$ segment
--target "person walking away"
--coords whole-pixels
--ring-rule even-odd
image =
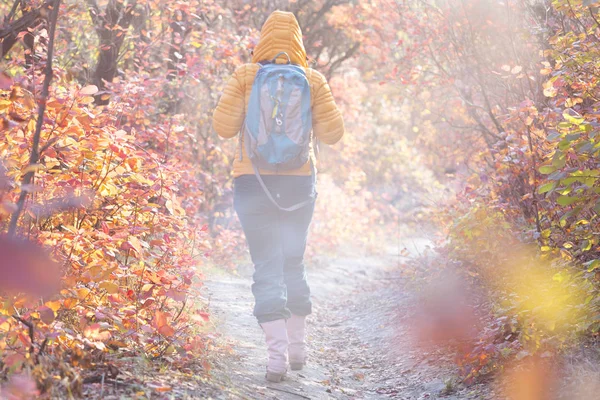
[[[265,334],[268,353],[266,380],[279,383],[284,377],[289,363],[292,370],[300,370],[306,364],[305,321],[312,308],[310,292],[303,260],[316,197],[316,164],[313,137],[326,144],[336,144],[344,134],[344,123],[325,77],[314,69],[309,69],[300,26],[292,13],[275,11],[268,18],[262,28],[259,42],[252,53],[252,62],[238,67],[227,83],[213,115],[213,127],[221,138],[235,138],[239,133],[239,141],[233,165],[234,189],[234,207],[243,228],[254,267],[252,290],[255,299],[254,314]]]

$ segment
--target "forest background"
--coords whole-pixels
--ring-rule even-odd
[[[3,378],[29,370],[41,392],[51,393],[57,385],[77,394],[85,371],[107,357],[135,355],[181,367],[203,361],[213,342],[201,329],[210,317],[198,292],[205,266],[232,268],[245,256],[243,239],[232,212],[231,159],[236,141],[220,141],[211,129],[211,116],[223,86],[235,67],[248,60],[265,18],[275,9],[292,10],[300,20],[311,65],[326,75],[346,120],[347,134],[342,145],[321,149],[318,211],[312,230],[312,255],[335,252],[341,244],[360,242],[375,251],[382,238],[391,239],[400,220],[418,218],[434,223],[446,234],[437,251],[447,260],[426,270],[433,281],[448,267],[487,292],[491,303],[475,342],[460,357],[466,383],[498,370],[509,360],[552,355],[576,344],[594,345],[600,328],[599,185],[599,98],[600,14],[591,0],[433,0],[425,1],[377,0],[164,1],[156,0],[17,0],[0,4],[3,73],[0,77],[0,218],[3,286],[0,327]],[[37,245],[51,253],[51,263]]]

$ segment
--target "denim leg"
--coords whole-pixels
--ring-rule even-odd
[[[314,210],[314,201],[312,204],[295,211],[289,213],[281,212],[281,235],[283,242],[284,270],[284,278],[287,289],[287,306],[292,313],[299,316],[305,316],[311,313],[312,309],[312,304],[310,298],[310,289],[307,281],[307,277],[304,262],[303,263],[306,246],[308,233]]]
[[[254,314],[260,323],[289,318],[291,313],[286,306],[287,296],[283,270],[284,260],[281,238],[278,211],[268,200],[259,186],[249,178],[245,176],[235,180],[234,206],[244,231],[255,270],[253,277],[252,291],[255,298]]]

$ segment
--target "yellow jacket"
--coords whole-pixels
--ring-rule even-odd
[[[291,57],[291,63],[304,67],[311,89],[311,101],[313,120],[313,133],[317,139],[327,144],[333,144],[339,141],[344,133],[344,125],[341,113],[336,105],[329,86],[324,76],[320,73],[308,67],[306,55],[302,40],[302,33],[294,14],[286,12],[275,11],[269,17],[262,28],[259,42],[254,50],[252,60],[253,64],[245,64],[236,70],[224,89],[223,94],[213,114],[213,126],[218,135],[224,138],[233,138],[240,132],[245,116],[251,91],[255,76],[259,68],[258,62],[273,59],[279,52],[285,52]],[[237,147],[233,168],[234,177],[255,173],[243,143]],[[308,163],[299,169],[282,172],[287,175],[311,175],[310,164]],[[315,164],[314,151],[311,144],[310,156]],[[268,171],[260,171],[266,175],[275,173]],[[243,151],[241,161],[239,151]]]

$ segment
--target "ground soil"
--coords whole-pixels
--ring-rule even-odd
[[[212,318],[227,348],[232,349],[231,353],[219,358],[211,374],[223,390],[217,398],[270,399],[375,399],[383,398],[407,399],[491,399],[495,396],[483,385],[467,387],[459,383],[458,372],[452,360],[452,353],[444,349],[420,347],[414,340],[410,324],[418,297],[418,285],[412,284],[402,269],[408,258],[417,256],[421,259],[431,244],[431,237],[404,235],[397,245],[370,255],[361,254],[352,249],[338,252],[335,256],[328,256],[309,266],[309,280],[313,294],[314,312],[310,317],[308,329],[309,363],[301,372],[289,372],[284,383],[274,384],[265,381],[266,353],[263,334],[252,314],[251,266],[241,267],[236,274],[215,271],[209,275],[205,283],[205,294],[209,298]]]

